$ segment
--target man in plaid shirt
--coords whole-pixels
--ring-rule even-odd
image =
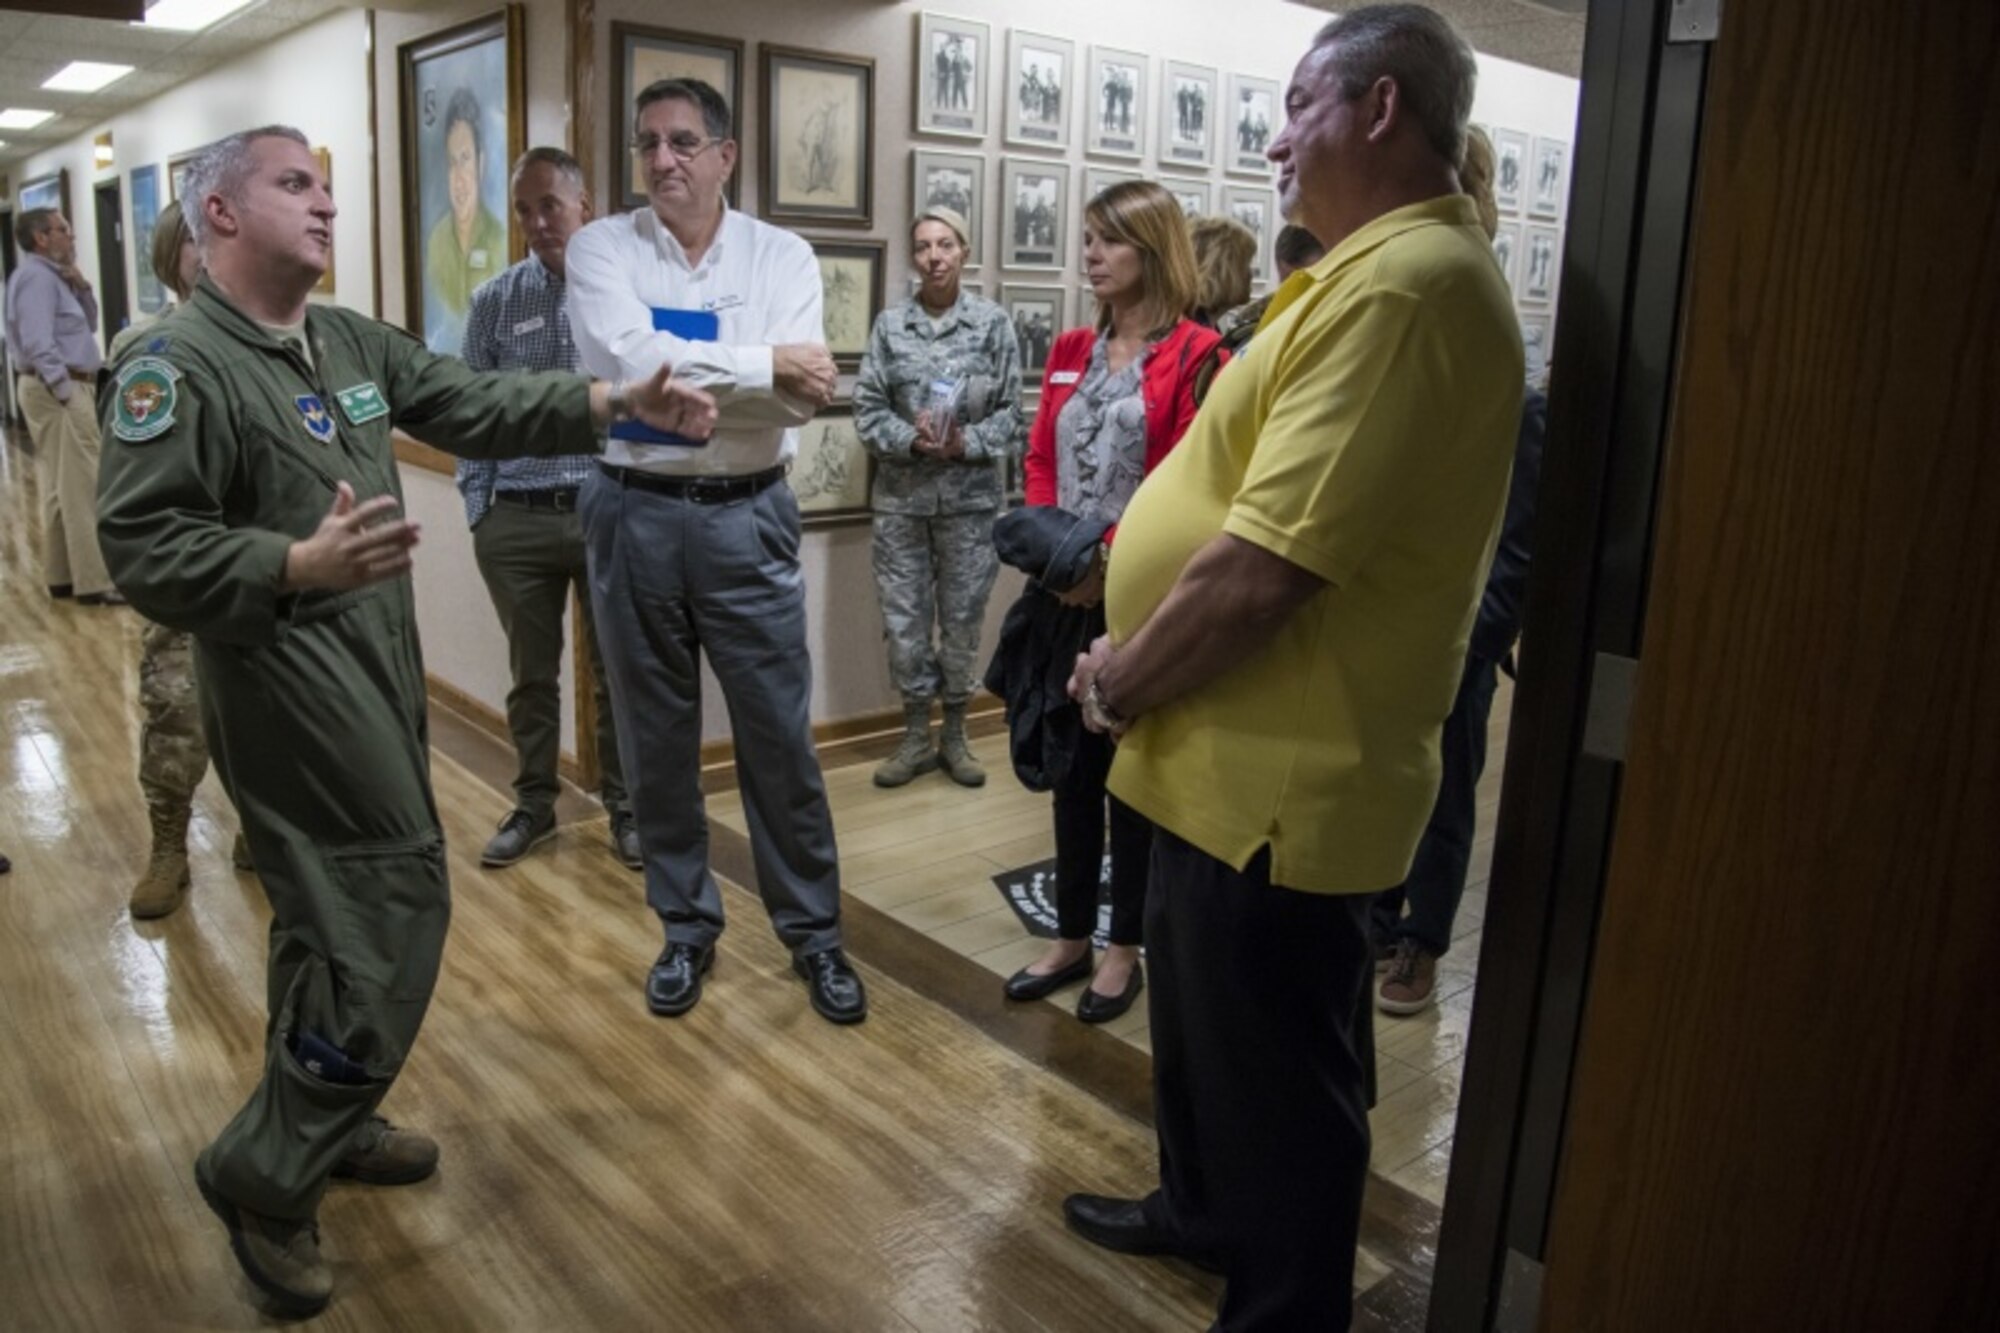
[[[564,610],[575,587],[580,629],[588,648],[597,719],[597,746],[613,850],[628,868],[641,868],[640,848],[622,778],[614,716],[590,614],[583,535],[575,501],[594,460],[587,454],[458,463],[457,479],[473,534],[476,559],[508,639],[513,686],[507,700],[508,722],[520,762],[514,785],[516,804],[481,853],[483,866],[510,866],[554,834],[561,713],[560,676]],[[461,356],[474,370],[578,370],[565,307],[565,253],[570,237],[594,215],[579,163],[557,147],[535,147],[514,165],[511,188],[515,216],[527,232],[531,255],[478,288],[472,299]]]

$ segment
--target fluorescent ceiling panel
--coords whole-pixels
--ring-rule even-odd
[[[40,86],[46,90],[79,93],[95,92],[130,73],[134,66],[85,61],[73,61]]]
[[[196,31],[204,29],[248,6],[254,0],[159,0],[147,9],[142,26],[179,31]]]
[[[8,108],[0,111],[0,129],[21,130],[34,129],[53,117],[55,112],[35,109]]]

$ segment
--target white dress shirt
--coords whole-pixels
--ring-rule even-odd
[[[718,426],[706,446],[689,447],[609,440],[604,461],[669,475],[747,475],[794,458],[797,426],[813,417],[813,404],[776,390],[773,380],[774,345],[824,342],[821,281],[814,253],[806,240],[727,208],[717,235],[698,265],[690,265],[684,249],[649,208],[594,221],[571,237],[565,254],[569,320],[582,369],[602,380],[642,380],[670,362],[677,378],[712,393],[719,407]],[[719,321],[717,342],[690,341],[653,329],[653,308],[711,311]]]

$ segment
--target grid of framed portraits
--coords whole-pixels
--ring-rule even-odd
[[[869,514],[870,461],[856,429],[851,406],[827,408],[798,428],[798,451],[788,476],[804,522],[810,526]]]
[[[742,143],[741,91],[744,43],[734,39],[612,22],[612,115],[609,119],[609,161],[626,163],[619,185],[621,205],[631,209],[646,204],[647,192],[643,165],[634,148],[633,104],[637,94],[659,79],[697,78],[720,92],[732,111],[731,137]],[[734,172],[725,187],[732,205],[738,198],[738,176]]]
[[[775,223],[868,228],[872,223],[874,127],[874,59],[768,44],[760,46],[760,81],[763,98],[760,189],[763,217]]]
[[[1529,378],[1534,380],[1546,369],[1552,345],[1553,309],[1560,277],[1563,236],[1562,220],[1568,196],[1570,144],[1565,140],[1497,126],[1487,131],[1494,148],[1495,202],[1502,217],[1494,241],[1495,257],[1520,309]]]
[[[858,371],[875,320],[884,307],[886,243],[872,240],[843,241],[815,240],[811,241],[818,264],[822,286],[824,339],[840,371]]]
[[[948,207],[965,218],[969,231],[965,269],[976,270],[981,264],[985,192],[986,159],[980,154],[921,148],[912,149],[912,218],[935,207]]]

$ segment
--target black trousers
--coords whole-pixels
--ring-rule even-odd
[[[1107,935],[1111,944],[1138,945],[1142,940],[1148,881],[1152,825],[1144,817],[1107,792],[1106,785],[1116,746],[1107,736],[1084,731],[1072,764],[1053,789],[1058,932],[1064,940],[1089,939],[1096,930],[1107,826],[1111,853],[1111,918]]]
[[[1144,1201],[1149,1220],[1225,1267],[1227,1284],[1215,1328],[1225,1333],[1345,1330],[1351,1321],[1354,1262],[1370,1143],[1355,1025],[1373,966],[1367,930],[1370,895],[1312,895],[1271,884],[1268,848],[1239,872],[1156,826],[1145,925],[1161,1186]]]

